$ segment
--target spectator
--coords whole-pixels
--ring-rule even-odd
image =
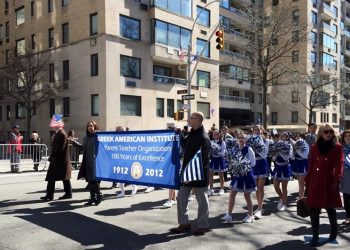
[[[189,124],[192,128],[188,136],[184,153],[183,166],[186,166],[193,158],[200,148],[202,152],[202,156],[204,179],[199,181],[194,181],[182,184],[178,193],[177,212],[179,226],[170,230],[173,233],[182,233],[188,231],[191,227],[188,215],[188,199],[193,188],[198,204],[198,229],[192,233],[196,235],[204,234],[209,231],[209,203],[207,194],[208,188],[208,178],[207,174],[209,163],[209,155],[211,146],[208,134],[205,132],[203,125],[204,115],[200,112],[193,112],[189,118]]]
[[[336,208],[342,206],[339,190],[339,186],[343,169],[343,160],[344,160],[342,147],[336,140],[333,127],[327,123],[326,125],[320,126],[315,144],[310,151],[309,158],[308,172],[305,178],[305,186],[307,190],[307,203],[310,210],[310,216],[313,236],[310,245],[317,246],[319,238],[319,220],[321,209],[325,208],[328,214],[331,228],[329,239],[329,241],[335,240],[337,236],[337,227]]]
[[[96,180],[96,164],[95,160],[96,156],[96,152],[95,148],[96,142],[96,133],[98,130],[97,122],[93,121],[89,121],[86,126],[86,135],[83,140],[83,147],[82,145],[83,153],[83,158],[81,166],[79,172],[78,179],[86,178],[85,179],[88,183],[90,194],[90,200],[83,205],[91,206],[94,202],[96,206],[100,204],[102,200],[102,194],[100,191],[100,181]]]
[[[68,133],[68,138],[70,157],[73,169],[78,169],[79,162],[79,158],[80,150],[82,145],[77,141],[79,139],[75,137],[75,132],[74,130],[70,130]]]
[[[348,225],[350,225],[350,130],[346,130],[342,133],[341,138],[341,144],[343,145],[344,159],[344,163],[343,176],[342,181],[341,190],[343,193],[344,205],[346,216],[346,218],[343,224]]]
[[[64,188],[65,194],[58,199],[68,199],[72,198],[72,190],[70,181],[71,175],[71,164],[69,155],[67,135],[63,128],[58,128],[53,138],[52,144],[52,148],[49,160],[50,163],[46,177],[47,185],[46,196],[40,198],[43,200],[48,201],[53,200],[54,196],[55,188],[55,182],[62,180]]]
[[[32,146],[30,153],[31,152],[32,157],[34,165],[33,169],[36,171],[38,171],[38,167],[41,159],[41,149],[39,143],[40,145],[40,139],[38,133],[35,131],[33,131],[31,135],[30,141],[29,139],[30,144],[33,144],[33,148]]]
[[[20,125],[14,125],[12,130],[9,134],[9,139],[8,137],[9,142],[12,146],[11,145],[8,149],[9,155],[10,153],[11,172],[16,173],[20,173],[20,155],[22,152],[22,146],[23,138],[20,133],[19,128],[20,130]]]
[[[307,145],[308,143],[310,150],[312,146],[316,141],[316,135],[317,125],[314,123],[310,123],[308,126],[308,134],[305,135],[305,139],[304,139],[307,143]]]

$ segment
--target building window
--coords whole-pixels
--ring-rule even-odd
[[[292,54],[292,61],[293,63],[298,62],[299,62],[299,51],[293,51]]]
[[[257,112],[257,120],[258,124],[261,124],[262,120],[262,113],[261,112]]]
[[[91,116],[98,116],[99,114],[99,96],[98,94],[94,94],[92,95],[91,96]]]
[[[159,117],[164,117],[164,99],[162,98],[157,98],[156,101],[156,116]]]
[[[292,114],[292,121],[293,123],[297,123],[298,121],[298,111],[293,111]]]
[[[31,5],[31,16],[34,16],[35,3],[34,0],[32,0],[31,3],[30,7]]]
[[[16,104],[16,119],[22,119],[26,118],[26,109],[24,103],[18,102]]]
[[[191,17],[192,11],[192,0],[175,0],[177,1],[171,0],[154,0],[153,2],[155,6],[166,9],[167,10],[171,12],[173,12],[179,15],[190,17]]]
[[[297,9],[295,10],[293,10],[292,14],[292,18],[293,22],[298,23],[299,23],[299,10]]]
[[[317,33],[315,32],[310,32],[310,39],[313,44],[316,44],[317,42]]]
[[[10,120],[11,118],[11,109],[10,105],[7,105],[6,108],[6,120]]]
[[[32,34],[31,37],[31,49],[34,50],[35,48],[35,44],[36,46],[35,41],[35,34]]]
[[[313,123],[316,123],[316,113],[314,110],[311,115],[311,119]]]
[[[4,0],[5,9],[6,11],[9,7],[9,0]]]
[[[203,56],[209,58],[210,56],[210,43],[205,40],[197,38],[197,44],[196,42],[197,49],[197,53],[199,56],[204,48],[204,51],[202,55]]]
[[[197,70],[197,86],[201,87],[210,88],[210,72],[208,72]]]
[[[262,94],[258,94],[258,103],[261,104],[262,104]]]
[[[5,62],[7,66],[9,63],[9,50],[8,48],[5,52]]]
[[[337,123],[337,115],[338,114],[334,113],[332,115],[332,123]]]
[[[121,75],[125,77],[138,78],[140,79],[141,77],[141,59],[139,58],[132,57],[121,55],[120,56],[120,71]]]
[[[126,16],[120,15],[120,35],[123,37],[136,40],[140,40],[141,38],[140,33],[141,35],[141,29],[140,20],[132,18]]]
[[[64,44],[69,43],[69,23],[66,23],[62,24],[62,43]]]
[[[278,74],[274,73],[273,73],[271,77],[271,81],[272,85],[277,85],[278,83]]]
[[[48,31],[48,46],[49,48],[53,48],[54,46],[54,28],[50,28]]]
[[[54,64],[52,63],[53,64],[49,64],[49,81],[50,83],[55,82],[54,68]]]
[[[98,14],[96,13],[92,13],[94,14],[90,14],[90,36],[93,36],[98,34]]]
[[[276,125],[278,121],[278,113],[276,112],[271,112],[271,123],[272,125]]]
[[[317,13],[313,11],[311,11],[311,19],[313,24],[317,24]]]
[[[338,26],[335,24],[333,24],[331,28],[333,32],[337,35],[338,35]]]
[[[197,102],[197,109],[198,111],[203,113],[205,119],[210,119],[210,103],[201,102]]]
[[[22,7],[21,7],[17,9],[16,10],[16,25],[19,25],[24,23],[25,21],[25,10],[23,5]]]
[[[98,74],[98,54],[95,54],[91,55],[91,76],[97,76]]]
[[[1,23],[0,25],[0,40],[1,42],[4,38],[4,27]]]
[[[67,6],[69,4],[69,0],[62,0],[62,7]]]
[[[153,23],[154,31],[153,29],[154,35],[151,36],[155,38],[153,42],[162,44],[170,46],[177,48],[182,48],[187,49],[187,47],[190,43],[190,39],[191,31],[182,27],[171,24],[157,20],[153,20],[154,25]]]
[[[311,63],[315,64],[316,62],[316,52],[311,51],[310,54],[310,59]]]
[[[292,91],[292,101],[293,103],[298,102],[299,102],[299,95],[298,91]]]
[[[272,6],[278,6],[279,2],[278,0],[273,0],[272,2]]]
[[[2,121],[3,114],[3,110],[1,105],[0,107],[0,121]]]
[[[334,61],[334,57],[331,55],[326,53],[322,53],[321,61],[321,65],[328,66],[328,67],[332,67],[334,68],[335,66]]]
[[[49,13],[53,11],[53,0],[48,0],[48,11]]]
[[[326,47],[336,51],[335,44],[335,38],[332,37],[325,33],[322,33],[322,37],[321,35],[322,41],[321,40],[322,44],[322,45]]]
[[[26,54],[25,53],[25,40],[24,38],[22,39],[16,40],[16,54],[17,56],[22,55]]]
[[[292,41],[296,43],[299,42],[299,31],[293,31],[292,36]]]
[[[66,60],[62,62],[63,64],[63,81],[68,81],[70,77],[69,66],[69,60]]]
[[[8,38],[9,38],[10,29],[9,26],[9,22],[6,22],[5,25],[5,37]]]
[[[65,117],[69,117],[70,115],[70,98],[68,97],[63,97],[63,116]]]
[[[174,99],[167,99],[167,117],[174,117],[174,111],[175,113],[174,106]]]
[[[57,113],[54,111],[56,111],[55,106],[55,100],[54,98],[50,98],[49,103],[49,117],[51,118],[53,114]]]
[[[162,76],[166,76],[171,77],[171,68],[164,67],[155,65],[153,67],[153,74]]]
[[[130,116],[141,116],[141,98],[140,96],[122,95],[120,97],[120,111],[121,115]]]
[[[197,17],[198,15],[197,23],[202,24],[200,25],[208,26],[209,28],[210,24],[210,12],[209,10],[202,8],[204,7],[197,6]]]

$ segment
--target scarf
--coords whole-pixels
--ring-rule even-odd
[[[333,147],[334,146],[333,141],[332,139],[328,141],[326,141],[322,138],[320,138],[317,143],[317,146],[319,151],[322,155],[326,155]]]

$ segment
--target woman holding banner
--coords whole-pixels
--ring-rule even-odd
[[[86,129],[86,135],[83,140],[83,158],[80,170],[78,175],[78,179],[85,178],[89,185],[90,199],[87,203],[83,204],[89,206],[95,203],[96,206],[100,204],[102,200],[102,194],[100,191],[100,181],[96,181],[96,164],[95,160],[96,156],[95,150],[96,138],[96,132],[98,131],[98,127],[95,121],[88,121]]]

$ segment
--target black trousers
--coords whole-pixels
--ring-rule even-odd
[[[319,234],[320,214],[321,209],[319,208],[310,208],[310,216],[312,229],[313,237],[318,238]],[[331,235],[336,236],[338,231],[337,228],[337,227],[336,208],[327,208],[326,210],[328,214],[330,224],[331,228]]]
[[[349,219],[350,217],[350,194],[344,193],[343,192],[344,206],[346,214],[346,218]]]
[[[48,181],[47,186],[47,196],[53,196],[55,191],[55,181]],[[72,193],[72,189],[71,185],[70,180],[63,180],[62,183],[63,181],[64,190],[66,195],[71,195]]]
[[[99,196],[101,196],[100,187],[100,181],[90,181],[88,182],[91,199],[95,199]]]

